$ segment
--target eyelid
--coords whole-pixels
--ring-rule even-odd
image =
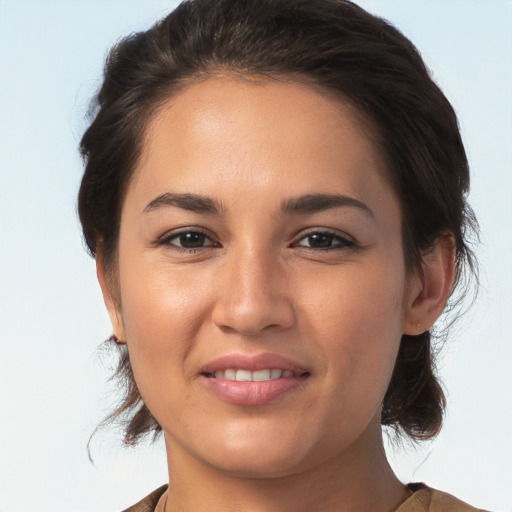
[[[208,230],[199,226],[185,226],[172,229],[159,236],[151,245],[156,246],[169,246],[176,250],[188,252],[193,252],[221,247],[221,243],[218,241],[217,237]],[[293,238],[290,244],[291,247],[298,247],[317,251],[320,250],[356,248],[357,244],[356,240],[352,236],[345,232],[337,229],[317,226],[304,229],[298,232]],[[203,235],[209,240],[210,244],[203,246],[192,248],[183,247],[171,242],[181,235],[188,233],[198,233]],[[339,240],[339,243],[326,248],[302,246],[298,244],[304,239],[315,234],[331,236]]]
[[[182,226],[184,227],[177,228],[167,231],[162,235],[158,237],[152,245],[157,246],[167,245],[177,250],[189,252],[194,252],[199,250],[203,250],[218,247],[221,245],[212,234],[207,230],[198,226]],[[198,233],[204,235],[212,244],[194,248],[188,248],[172,243],[171,241],[179,236],[188,233]]]
[[[300,239],[306,236],[310,236],[314,234],[327,234],[335,236],[355,243],[355,238],[347,233],[347,232],[333,228],[329,228],[320,226],[315,226],[304,229],[300,231],[294,236],[294,240]]]
[[[295,235],[291,245],[294,246],[314,250],[324,250],[346,248],[357,248],[357,241],[350,235],[343,231],[331,228],[321,227],[312,227],[301,231]],[[304,239],[315,234],[326,235],[336,238],[342,241],[344,243],[325,248],[315,248],[313,247],[309,248],[305,246],[298,245],[299,242]]]

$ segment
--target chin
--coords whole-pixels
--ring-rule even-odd
[[[249,479],[267,479],[282,478],[299,473],[304,470],[300,461],[296,460],[295,454],[287,454],[287,456],[279,454],[270,454],[268,453],[263,456],[255,457],[251,459],[249,455],[231,455],[216,462],[216,468],[225,474],[233,477]]]
[[[245,432],[245,435],[234,435],[233,431],[229,429],[224,430],[223,442],[219,444],[219,436],[211,440],[214,442],[201,446],[202,454],[196,453],[206,464],[234,477],[259,479],[287,477],[304,471],[316,464],[311,455],[315,453],[315,459],[323,455],[328,459],[329,453],[318,454],[327,450],[320,450],[316,444],[308,446],[308,435],[295,436],[293,432],[280,431],[276,428],[271,432],[265,429],[259,431]]]

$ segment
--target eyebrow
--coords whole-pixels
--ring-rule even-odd
[[[163,207],[176,207],[198,213],[215,215],[220,213],[221,209],[214,200],[205,196],[194,194],[185,194],[163,193],[151,201],[144,209],[144,213],[148,213]]]
[[[317,194],[309,194],[286,200],[281,204],[280,211],[282,215],[312,213],[334,208],[347,207],[358,208],[373,218],[375,213],[364,203],[354,198],[348,196],[336,194],[327,194],[319,193]],[[197,213],[213,215],[217,215],[221,213],[222,209],[214,200],[206,196],[195,194],[191,194],[163,193],[151,201],[144,209],[144,213],[148,213],[164,207],[176,207]]]
[[[313,213],[334,208],[349,207],[358,208],[373,218],[375,217],[374,212],[364,203],[354,198],[348,196],[335,194],[323,194],[311,194],[289,199],[282,203],[281,210],[281,214],[306,213]]]

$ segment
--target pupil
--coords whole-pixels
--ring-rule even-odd
[[[179,240],[182,247],[189,248],[203,247],[205,235],[201,233],[187,233],[180,235]]]
[[[330,235],[316,234],[309,236],[309,240],[310,246],[315,247],[329,247],[332,245],[332,241],[333,237]]]

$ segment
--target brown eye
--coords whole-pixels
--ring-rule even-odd
[[[316,248],[320,248],[331,247],[333,244],[333,239],[334,239],[333,235],[319,234],[315,234],[307,237],[306,239],[310,247]]]
[[[177,236],[176,240],[179,246],[185,248],[197,248],[205,246],[205,245],[205,241],[207,241],[207,238],[205,234],[197,232],[192,232],[188,233],[184,233]],[[206,244],[207,246],[212,244]]]
[[[296,246],[314,249],[339,249],[348,247],[352,247],[355,245],[353,241],[346,237],[336,234],[328,232],[314,232],[302,237],[297,243]]]
[[[215,245],[215,244],[209,236],[202,232],[198,231],[183,231],[181,232],[168,234],[159,241],[159,245],[167,245],[178,249],[191,250],[211,247]]]

